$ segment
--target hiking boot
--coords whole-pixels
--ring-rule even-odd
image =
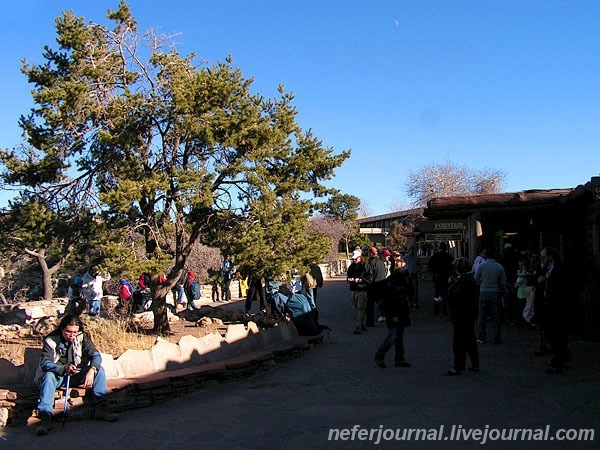
[[[94,415],[94,419],[96,420],[100,420],[108,422],[114,422],[118,420],[118,415],[115,413],[110,412],[105,406],[98,406],[95,408]]]
[[[36,435],[38,436],[47,435],[50,430],[52,429],[51,422],[52,415],[49,413],[41,413],[39,416],[40,420],[40,424],[38,426],[36,430]]]

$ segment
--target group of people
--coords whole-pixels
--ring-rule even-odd
[[[136,290],[127,279],[120,279],[119,290],[119,308],[124,311],[137,313],[145,311],[149,309],[152,303],[151,280],[151,276],[145,272],[140,275],[138,282],[138,287]],[[200,309],[195,302],[201,299],[201,288],[195,272],[193,271],[187,271],[182,280],[173,291],[176,305],[183,309],[195,311]],[[230,255],[225,255],[224,259],[219,270],[221,291],[221,296],[219,297],[218,287],[219,283],[216,283],[216,296],[213,288],[213,301],[231,301],[231,296],[230,287],[231,281],[236,275],[237,271]],[[158,285],[163,283],[167,280],[164,275],[159,275],[157,281]]]
[[[69,301],[62,319],[57,329],[46,336],[44,340],[42,354],[34,379],[40,388],[40,396],[37,409],[40,421],[36,431],[36,435],[45,435],[51,430],[56,389],[67,386],[91,389],[94,409],[93,417],[99,420],[116,421],[118,417],[107,408],[107,382],[101,356],[86,330],[80,316],[88,307],[88,316],[93,317],[100,315],[101,301],[103,294],[103,283],[110,280],[110,273],[102,274],[94,264],[83,276],[75,276],[68,290]],[[126,278],[119,281],[119,306],[130,313],[136,308],[136,303],[150,304],[152,300],[151,287],[151,276],[144,272],[139,277],[136,290]],[[194,272],[188,271],[185,280],[177,289],[177,301],[189,309],[198,309],[194,302],[200,298],[200,288]],[[220,271],[223,289],[223,300],[230,300],[229,285],[236,271],[230,256],[226,256]],[[161,274],[155,281],[160,284],[167,280]]]
[[[322,272],[320,268],[317,264],[311,263],[307,271],[301,277],[299,274],[293,275],[289,274],[290,284],[293,288],[294,293],[298,293],[305,296],[311,309],[316,310],[317,304],[318,291],[323,285],[324,280]],[[253,302],[259,301],[259,309],[261,313],[266,313],[269,306],[267,299],[267,293],[269,286],[269,281],[268,277],[262,276],[250,275],[246,278],[248,287],[246,292],[241,295],[246,297],[245,302],[245,314],[250,314]]]
[[[446,375],[457,375],[466,370],[467,355],[470,361],[469,370],[477,372],[480,368],[478,345],[487,343],[487,321],[491,318],[491,343],[502,344],[501,328],[505,310],[515,305],[519,315],[536,324],[540,331],[540,347],[535,355],[543,355],[550,350],[552,357],[545,373],[561,373],[569,359],[564,301],[565,292],[563,275],[556,250],[547,246],[540,252],[540,264],[530,272],[522,265],[514,277],[508,276],[505,268],[490,249],[483,250],[473,263],[463,257],[453,258],[445,243],[440,243],[438,249],[429,259],[427,265],[433,277],[434,290],[433,313],[447,315],[453,326],[453,365],[447,370]],[[404,341],[404,329],[410,325],[410,307],[418,307],[419,259],[412,244],[405,255],[374,247],[355,250],[351,256],[352,261],[346,274],[356,315],[354,334],[361,334],[374,326],[375,308],[379,307],[389,333],[375,353],[375,364],[385,368],[385,354],[395,346],[394,365],[407,368],[411,365],[405,360]],[[529,315],[524,311],[533,296],[535,300]],[[519,286],[525,282],[526,286],[517,294]]]
[[[375,307],[378,306],[386,324],[388,334],[375,353],[375,363],[382,368],[386,367],[385,358],[386,354],[393,346],[395,350],[394,361],[395,367],[410,367],[410,363],[406,361],[404,347],[404,331],[410,324],[409,304],[416,305],[417,301],[413,291],[414,281],[409,279],[409,272],[404,258],[398,253],[394,254],[387,249],[379,249],[375,247],[355,249],[351,256],[352,262],[347,271],[347,281],[350,288],[352,305],[356,311],[356,326],[353,334],[362,334],[375,325]],[[416,264],[414,268],[416,274]]]
[[[517,324],[516,318],[536,324],[540,331],[540,347],[535,354],[541,356],[547,353],[549,344],[552,357],[545,372],[549,374],[561,373],[570,357],[567,345],[567,332],[565,320],[565,284],[557,252],[554,248],[546,247],[541,250],[539,263],[528,273],[525,262],[513,264],[513,248],[507,243],[501,263],[491,249],[484,249],[471,265],[466,258],[453,259],[448,253],[446,245],[440,245],[439,250],[429,259],[429,266],[434,278],[434,313],[446,309],[454,328],[453,347],[455,357],[453,367],[447,371],[447,375],[456,375],[465,370],[466,354],[471,360],[471,370],[479,371],[479,359],[477,344],[487,344],[487,319],[491,319],[493,344],[502,344],[502,323],[507,311]],[[529,301],[529,313],[525,308]]]
[[[249,313],[253,302],[258,300],[260,311],[265,312],[267,307],[266,296],[266,277],[257,275],[251,275],[241,276],[231,256],[226,254],[213,284],[212,301],[217,302],[228,302],[232,300],[231,289],[232,279],[239,278],[241,295],[246,298],[245,307],[246,313]],[[100,274],[95,266],[91,266],[87,273],[83,277],[75,276],[69,288],[69,302],[65,313],[80,316],[89,304],[89,316],[97,316],[100,312],[100,301],[103,296],[102,283],[110,280],[110,274]],[[118,288],[119,296],[118,312],[131,314],[148,310],[152,302],[151,276],[145,272],[139,276],[136,289],[127,279],[120,279]],[[188,271],[174,290],[175,305],[181,308],[194,311],[199,309],[195,302],[201,299],[201,288],[195,271]],[[301,278],[302,288],[302,294],[306,296],[312,308],[316,308],[317,291],[323,284],[323,276],[321,270],[317,264],[310,264],[309,269]],[[160,284],[166,281],[164,275],[160,275],[156,281]]]

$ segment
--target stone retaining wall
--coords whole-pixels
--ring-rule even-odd
[[[177,344],[158,339],[156,344],[148,350],[128,350],[116,359],[107,354],[102,354],[102,366],[106,372],[109,385],[115,391],[138,389],[127,386],[137,385],[136,379],[152,376],[161,379],[174,377],[181,370],[187,370],[191,373],[203,372],[199,379],[207,378],[204,371],[221,362],[233,360],[280,346],[286,346],[298,339],[296,328],[289,322],[279,322],[275,327],[260,330],[255,323],[249,322],[247,327],[243,324],[228,325],[225,337],[215,332],[199,338],[184,335]],[[38,389],[32,385],[32,380],[42,349],[30,349],[24,365],[17,367],[5,359],[0,359],[0,426],[4,426],[16,418],[29,417],[37,404]],[[140,401],[136,400],[133,407],[143,407],[148,400]],[[221,369],[213,376],[229,378]],[[119,402],[127,405],[132,401],[121,396]],[[116,405],[116,409],[128,408]],[[168,391],[173,392],[174,387],[169,387]],[[152,393],[152,398],[156,397],[156,393]]]

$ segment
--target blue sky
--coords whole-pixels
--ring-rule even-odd
[[[254,77],[254,91],[273,97],[280,82],[296,95],[299,123],[337,151],[352,149],[352,157],[339,169],[330,185],[366,200],[373,214],[386,214],[398,200],[408,206],[404,185],[409,172],[434,162],[447,160],[474,169],[492,168],[506,171],[505,191],[575,187],[600,173],[600,1],[579,0],[447,0],[333,1],[327,0],[265,1],[255,0],[185,1],[131,0],[129,4],[140,29],[157,28],[166,34],[177,33],[180,53],[192,53],[211,64],[231,55],[246,77]],[[6,3],[1,16],[3,69],[0,75],[0,147],[13,148],[21,139],[16,120],[32,106],[29,86],[20,70],[22,58],[40,63],[43,45],[55,43],[54,18],[67,8],[93,22],[106,23],[106,9],[117,9],[118,1],[35,0]],[[0,206],[6,206],[8,193],[0,194]]]

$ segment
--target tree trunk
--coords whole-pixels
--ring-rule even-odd
[[[45,256],[45,250],[43,249],[39,251],[33,251],[28,249],[24,249],[25,253],[36,258],[42,272],[42,276],[44,289],[44,293],[43,300],[52,300],[53,288],[52,290],[51,273],[48,267],[47,262]]]
[[[25,253],[36,258],[40,267],[42,274],[44,289],[44,294],[43,299],[48,301],[52,300],[53,293],[52,280],[52,275],[58,271],[70,257],[72,250],[72,245],[64,246],[64,253],[62,256],[52,267],[48,267],[47,261],[45,255],[46,250],[42,249],[39,251],[33,251],[26,248],[24,250]]]
[[[40,266],[42,270],[43,279],[44,293],[44,300],[51,301],[53,296],[52,278],[52,274],[48,268],[46,259],[42,257],[39,261]]]
[[[169,290],[168,285],[158,285],[153,292],[153,296],[152,307],[154,322],[153,332],[157,334],[167,334],[171,331],[168,318],[168,310],[166,304],[166,296]]]

